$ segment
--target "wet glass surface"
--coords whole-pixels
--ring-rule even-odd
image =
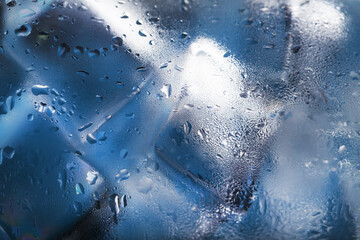
[[[180,0],[119,1],[107,0],[6,0],[1,2],[0,63],[0,239],[297,239],[360,239],[360,167],[359,154],[360,140],[359,110],[360,83],[360,2],[355,0],[328,0],[288,1],[256,0],[252,1]]]

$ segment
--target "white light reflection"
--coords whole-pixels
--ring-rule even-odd
[[[85,4],[94,15],[104,20],[105,24],[109,25],[111,30],[114,35],[122,36],[126,36],[126,40],[124,41],[124,45],[131,49],[134,52],[139,53],[141,57],[143,57],[145,61],[150,61],[158,59],[157,55],[161,54],[161,50],[165,44],[160,36],[158,36],[156,29],[152,26],[149,25],[147,21],[141,21],[141,25],[136,24],[136,21],[143,18],[139,11],[139,6],[132,6],[130,2],[128,2],[121,4],[116,8],[113,4],[108,4],[109,1],[97,0],[95,1],[86,1]],[[149,41],[155,39],[156,41],[156,46],[150,46]],[[140,35],[139,31],[148,33],[145,37]],[[128,18],[120,18],[124,13],[125,11]]]
[[[324,40],[338,40],[342,38],[345,38],[347,34],[346,30],[346,26],[347,20],[344,14],[341,10],[339,6],[337,6],[333,3],[328,1],[321,1],[294,1],[290,2],[291,9],[291,13],[293,18],[304,33],[309,36]]]

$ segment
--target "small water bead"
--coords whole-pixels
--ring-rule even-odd
[[[26,24],[24,25],[22,25],[14,30],[14,32],[17,36],[24,37],[28,36],[30,35],[32,31],[32,27],[30,25]]]
[[[5,2],[8,7],[12,7],[16,6],[16,1],[14,0],[6,0]]]
[[[112,39],[113,44],[116,46],[122,46],[123,44],[123,39],[122,38],[118,36],[114,36]]]
[[[15,154],[15,149],[13,147],[7,146],[2,150],[3,159],[4,158],[9,159],[9,160],[13,158]]]
[[[98,141],[97,140],[93,135],[94,134],[89,133],[90,134],[87,134],[86,139],[90,144],[94,144]]]
[[[88,53],[89,58],[95,58],[100,56],[100,51],[96,49],[94,50],[90,50]]]
[[[103,131],[99,131],[101,132],[98,132],[97,136],[97,140],[100,141],[105,141],[107,138],[106,133]]]
[[[42,95],[48,95],[49,93],[49,87],[45,85],[34,85],[31,90],[32,90],[32,92],[35,96]]]
[[[87,175],[86,179],[89,185],[94,185],[96,182],[98,178],[98,173],[95,171],[90,171],[86,173],[88,174]]]
[[[80,55],[84,53],[84,48],[81,46],[76,46],[73,51],[75,51],[73,52],[77,55]]]
[[[92,122],[88,122],[90,123],[87,123],[84,125],[78,128],[78,132],[79,130],[80,132],[90,127],[90,125],[91,127],[93,123]]]
[[[116,178],[118,182],[128,179],[130,176],[130,172],[126,169],[122,169],[122,171],[121,169],[117,175],[116,173],[115,180]]]
[[[33,121],[34,119],[34,115],[32,114],[28,114],[27,117],[28,122],[29,121]]]
[[[124,159],[126,158],[128,154],[128,150],[126,149],[122,149],[120,152],[120,156],[123,160]]]
[[[145,37],[147,37],[148,34],[145,30],[141,29],[142,30],[138,30],[140,31],[138,32],[140,36]]]
[[[340,146],[338,152],[340,153],[338,154],[342,154],[345,153],[346,149],[346,147],[347,146],[344,145]]]
[[[81,183],[77,183],[75,186],[76,194],[78,195],[86,193],[85,192],[83,185]]]
[[[65,57],[68,52],[70,52],[70,46],[65,43],[61,43],[58,47],[58,49],[57,53],[59,57]]]
[[[172,84],[164,84],[161,89],[161,92],[166,96],[164,97],[169,98],[171,95],[172,90],[171,85]]]

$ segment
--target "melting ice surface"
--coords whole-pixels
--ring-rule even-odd
[[[360,74],[359,44],[360,40],[360,3],[354,0],[266,1],[220,1],[208,0],[154,1],[72,0],[26,1],[1,1],[0,82],[0,239],[7,239],[248,239],[360,239],[360,164],[359,160],[360,130],[359,120]]]

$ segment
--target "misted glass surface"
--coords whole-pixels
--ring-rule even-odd
[[[0,7],[0,239],[60,239],[65,240],[96,239],[359,239],[360,232],[360,1],[354,0],[156,0],[2,0]]]

